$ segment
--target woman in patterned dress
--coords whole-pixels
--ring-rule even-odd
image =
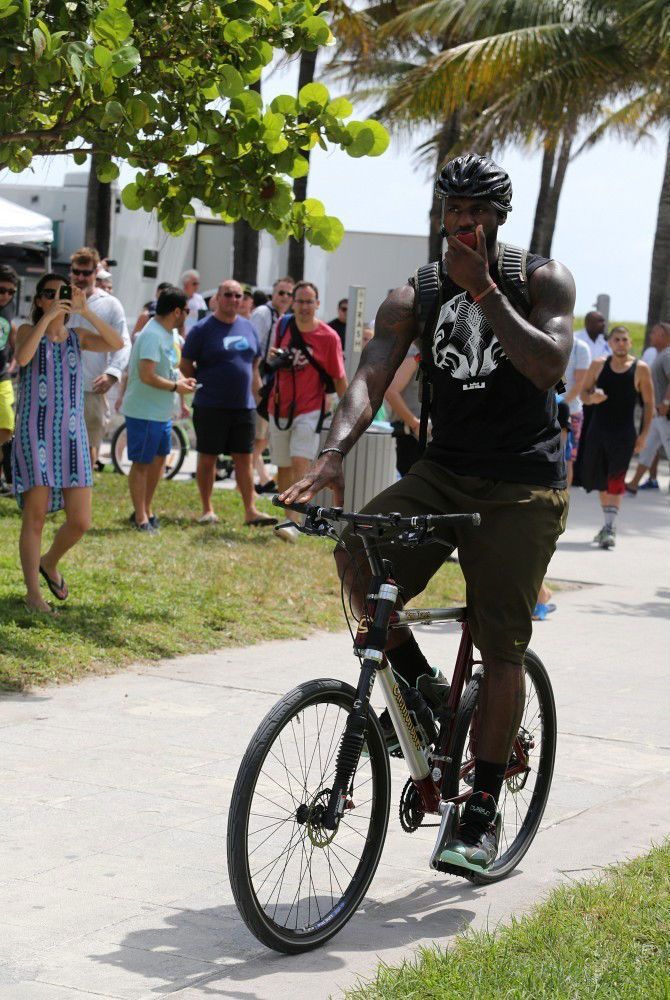
[[[68,595],[67,583],[56,568],[62,556],[80,540],[90,526],[92,498],[92,475],[83,406],[82,349],[103,352],[119,350],[123,342],[117,331],[89,310],[84,293],[58,274],[46,274],[38,281],[32,312],[32,324],[23,324],[17,332],[15,358],[21,369],[20,374],[13,455],[14,492],[23,514],[19,551],[27,591],[24,604],[29,611],[53,614],[53,608],[40,596],[40,574],[56,599],[65,600]],[[65,520],[58,530],[48,551],[41,557],[42,533],[47,513],[65,508]],[[69,315],[74,312],[90,322],[97,332],[67,326]]]

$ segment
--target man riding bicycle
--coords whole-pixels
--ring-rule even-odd
[[[421,340],[421,288],[418,277],[390,293],[376,315],[375,336],[363,351],[358,369],[337,411],[323,450],[305,477],[281,495],[282,502],[306,502],[328,485],[341,505],[343,496],[342,461],[372,420],[395,373],[414,340],[419,344],[432,388],[430,411],[433,438],[424,455],[404,477],[365,506],[364,512],[415,514],[480,512],[481,528],[463,527],[441,531],[442,540],[457,547],[467,589],[468,621],[486,670],[480,698],[473,792],[464,808],[457,834],[442,853],[442,861],[472,870],[489,868],[497,855],[500,824],[497,802],[523,709],[525,690],[523,660],[532,630],[531,617],[544,575],[567,516],[566,476],[554,388],[565,371],[572,344],[572,316],[576,291],[570,272],[558,262],[498,242],[498,229],[511,209],[512,186],[508,174],[488,158],[470,152],[449,161],[438,176],[436,189],[442,200],[447,251],[442,264],[437,321],[428,322]],[[407,685],[416,687],[439,714],[448,693],[447,681],[427,663],[411,631],[394,630],[385,651],[393,670]],[[421,592],[447,556],[444,546],[436,544],[394,551],[394,566],[404,602]],[[357,566],[349,553],[359,551],[358,538],[346,531],[335,552],[338,570],[357,612],[363,609],[366,584],[364,562]]]

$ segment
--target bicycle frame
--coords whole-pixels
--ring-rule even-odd
[[[372,573],[371,593],[366,595],[366,608],[355,639],[355,648],[362,662],[354,709],[349,717],[340,750],[334,783],[324,825],[332,829],[346,806],[348,786],[363,745],[366,720],[372,689],[377,678],[411,778],[419,794],[424,813],[447,815],[447,805],[457,806],[468,798],[471,791],[449,799],[443,793],[443,779],[449,755],[457,712],[462,694],[478,663],[473,656],[473,645],[464,607],[396,610],[398,588],[386,571],[383,563],[367,537],[363,535],[362,540]],[[453,622],[461,625],[462,632],[447,705],[447,718],[441,725],[436,747],[438,752],[431,755],[430,763],[415,729],[401,689],[383,652],[390,630],[414,625]],[[528,757],[522,743],[517,735],[512,754],[513,763],[506,771],[506,780],[525,771]],[[468,764],[461,770],[461,779],[474,765]]]

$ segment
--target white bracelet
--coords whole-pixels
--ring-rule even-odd
[[[326,447],[320,451],[317,457],[318,458],[322,457],[323,455],[331,452],[339,454],[344,460],[345,455],[341,448],[335,447]]]

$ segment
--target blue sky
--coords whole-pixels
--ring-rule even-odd
[[[560,205],[552,253],[573,272],[577,288],[577,314],[589,311],[599,293],[610,293],[612,320],[646,321],[650,265],[666,148],[665,133],[638,145],[608,139],[575,159],[568,168]],[[317,147],[313,152],[308,194],[323,201],[329,214],[337,215],[349,230],[421,235],[426,232],[432,182],[428,169],[418,163],[412,151],[426,137],[420,131],[410,139],[393,138],[388,152],[379,158],[350,159],[341,151],[324,152]],[[500,235],[509,242],[527,246],[530,236],[540,176],[541,154],[510,149],[497,158],[511,176],[514,189],[513,210]],[[66,170],[77,169],[69,158],[57,157],[48,162],[36,160],[34,170],[18,175],[0,172],[0,194],[3,182],[60,184]],[[297,72],[294,64],[263,82],[264,96],[268,100],[277,93],[295,93]],[[122,171],[121,182],[131,180],[134,172],[127,168]],[[366,117],[359,107],[354,116]]]

